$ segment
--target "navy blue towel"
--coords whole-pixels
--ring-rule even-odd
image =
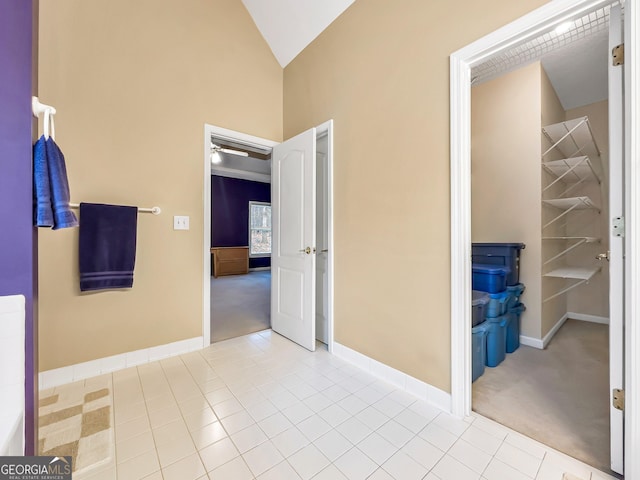
[[[137,219],[137,207],[81,203],[80,208],[79,255],[80,281],[80,290],[84,291],[132,287],[136,249]]]
[[[53,230],[78,226],[78,222],[76,216],[71,210],[69,205],[70,199],[70,194],[64,157],[62,152],[51,136],[45,142],[51,194],[51,201],[54,217],[54,223]]]
[[[34,199],[34,222],[36,227],[50,227],[54,226],[54,218],[51,203],[51,192],[48,167],[47,163],[46,144],[45,136],[41,136],[35,144],[33,150],[33,177],[34,183],[33,187]]]

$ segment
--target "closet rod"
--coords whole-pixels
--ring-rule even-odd
[[[159,215],[162,211],[160,207],[156,206],[150,208],[146,208],[138,207],[138,211],[140,212],[147,213],[151,213],[155,215]],[[75,203],[71,203],[68,205],[72,208],[76,209],[80,207],[80,205]]]

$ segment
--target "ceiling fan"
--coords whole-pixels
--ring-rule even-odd
[[[250,155],[246,152],[222,147],[212,142],[211,145],[211,159],[212,163],[217,164],[222,163],[222,158],[219,153],[229,154],[239,156],[247,157]]]

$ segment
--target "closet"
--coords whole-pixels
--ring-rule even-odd
[[[566,280],[558,288],[553,289],[544,296],[543,303],[550,301],[586,283],[602,269],[596,260],[586,262],[583,255],[578,264],[567,262],[568,254],[586,244],[600,242],[599,229],[601,208],[603,195],[596,195],[600,198],[592,198],[598,189],[586,191],[588,185],[601,185],[603,172],[600,153],[587,117],[582,117],[542,127],[544,138],[551,144],[542,155],[543,181],[542,200],[545,217],[542,227],[542,244],[543,280],[552,278]]]
[[[527,244],[520,258],[520,282],[527,286],[520,300],[528,307],[521,315],[520,348],[494,368],[488,367],[472,386],[472,404],[474,411],[599,468],[609,466],[609,358],[608,353],[609,265],[606,259],[596,260],[599,254],[608,252],[609,183],[608,101],[602,100],[565,109],[542,64],[533,63],[472,87],[472,148],[471,152],[472,242],[519,242]]]

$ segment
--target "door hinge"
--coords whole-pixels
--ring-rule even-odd
[[[625,222],[624,217],[614,217],[612,221],[612,232],[613,236],[618,237],[624,237],[625,235]]]
[[[612,394],[612,403],[614,408],[624,411],[625,403],[625,391],[621,389],[613,389]]]
[[[612,49],[612,65],[615,66],[623,65],[624,63],[624,43],[617,46]]]

